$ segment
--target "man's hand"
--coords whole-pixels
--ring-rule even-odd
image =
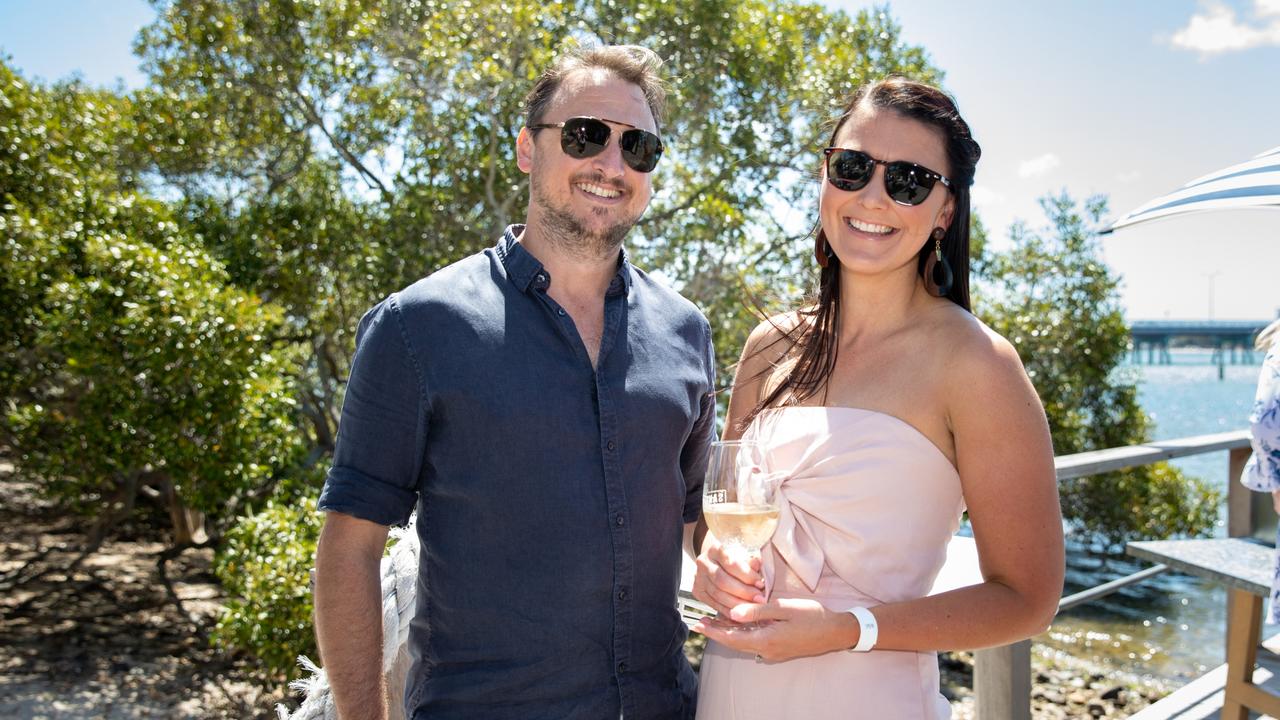
[[[764,581],[760,571],[761,562],[758,555],[749,556],[744,553],[731,552],[709,533],[703,543],[701,555],[697,558],[697,568],[692,591],[694,596],[714,609],[723,617],[727,617],[730,610],[741,603],[762,603],[766,600],[763,594]]]
[[[315,621],[322,662],[330,684],[339,717],[343,720],[385,720],[387,716],[386,688],[382,671],[382,620],[380,564],[388,532],[388,527],[336,512],[328,512],[317,547],[315,593]]]

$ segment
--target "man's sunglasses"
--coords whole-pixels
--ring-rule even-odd
[[[885,169],[884,175],[885,191],[892,200],[900,205],[915,206],[926,200],[935,184],[939,181],[950,190],[952,182],[939,173],[919,165],[904,161],[886,161],[878,160],[859,150],[830,147],[824,149],[828,181],[836,188],[846,191],[856,191],[866,186],[872,178],[876,165],[883,165]]]
[[[560,123],[530,125],[529,130],[561,128],[561,149],[571,157],[578,159],[596,156],[605,149],[613,132],[605,120],[592,117],[574,117]],[[619,139],[621,155],[626,164],[638,172],[649,173],[655,168],[663,150],[662,141],[657,135],[626,123],[610,120],[608,122],[631,128],[622,132]]]

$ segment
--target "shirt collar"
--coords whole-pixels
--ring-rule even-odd
[[[520,291],[527,292],[531,286],[543,288],[549,286],[550,279],[541,262],[525,249],[518,241],[525,228],[524,224],[513,224],[507,226],[495,249],[505,268],[508,276]],[[633,282],[633,271],[625,246],[620,253],[617,273],[612,281],[606,294],[611,295],[621,290],[629,295]]]

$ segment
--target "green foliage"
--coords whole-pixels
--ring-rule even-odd
[[[1059,455],[1143,443],[1149,439],[1148,421],[1138,402],[1135,379],[1120,366],[1128,349],[1129,333],[1119,306],[1118,281],[1099,257],[1095,230],[1107,207],[1103,198],[1090,198],[1082,206],[1065,194],[1040,201],[1051,226],[1037,233],[1020,224],[1013,227],[1013,247],[1005,252],[987,252],[981,267],[977,311],[986,323],[1014,343],[1039,393],[1049,419],[1055,451]],[[1065,482],[1062,487],[1063,512],[1085,540],[1112,549],[1131,539],[1207,534],[1216,520],[1220,494],[1198,478],[1191,478],[1164,463]]]
[[[46,490],[76,509],[99,513],[110,500],[129,507],[140,483],[174,490],[184,505],[217,515],[235,498],[257,488],[296,461],[303,449],[295,425],[292,348],[270,341],[281,325],[280,311],[232,285],[222,265],[180,227],[166,205],[135,190],[119,148],[129,131],[129,100],[68,85],[46,90],[30,87],[0,64],[5,103],[0,106],[0,131],[9,142],[0,158],[4,197],[0,220],[5,243],[0,258],[0,320],[6,442],[15,447],[23,470],[48,479]]]
[[[1074,520],[1085,538],[1110,551],[1121,552],[1125,542],[1142,539],[1164,539],[1176,536],[1201,536],[1210,534],[1218,518],[1222,500],[1221,493],[1198,478],[1188,476],[1165,462],[1133,470],[1099,475],[1067,481],[1061,494],[1064,516]]]
[[[643,43],[665,58],[671,82],[670,113],[662,129],[670,148],[656,177],[655,200],[629,241],[638,265],[659,272],[711,316],[724,370],[756,321],[742,299],[745,291],[792,302],[803,292],[808,262],[802,239],[813,211],[816,148],[840,97],[868,78],[894,73],[936,81],[940,76],[921,49],[901,42],[899,29],[883,10],[863,11],[853,17],[812,4],[772,0],[694,0],[678,3],[619,0],[565,2],[476,0],[469,2],[259,2],[255,0],[181,0],[163,4],[160,20],[143,31],[138,46],[153,83],[138,101],[139,134],[150,138],[155,171],[183,193],[212,248],[232,269],[249,256],[260,268],[236,276],[239,283],[288,307],[316,351],[302,380],[314,443],[330,448],[353,326],[360,311],[382,296],[444,265],[492,244],[505,224],[522,219],[528,187],[513,158],[523,97],[540,71],[570,43]],[[776,220],[778,207],[797,208],[789,223]],[[296,290],[292,301],[274,294],[280,282]],[[296,232],[277,222],[285,215],[297,219]],[[215,224],[204,223],[213,207],[223,207]]]
[[[317,656],[312,621],[313,608],[309,577],[322,521],[313,496],[298,502],[283,504],[269,501],[261,511],[245,516],[226,535],[224,544],[216,559],[215,571],[230,599],[211,637],[222,648],[247,650],[261,661],[264,675],[298,675],[297,655]]]

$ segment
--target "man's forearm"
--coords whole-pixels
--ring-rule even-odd
[[[317,569],[315,598],[317,639],[320,647],[321,657],[341,720],[384,720],[387,716],[386,694],[382,668],[382,627],[381,594],[378,557],[331,539],[327,547],[323,534],[317,554]]]

